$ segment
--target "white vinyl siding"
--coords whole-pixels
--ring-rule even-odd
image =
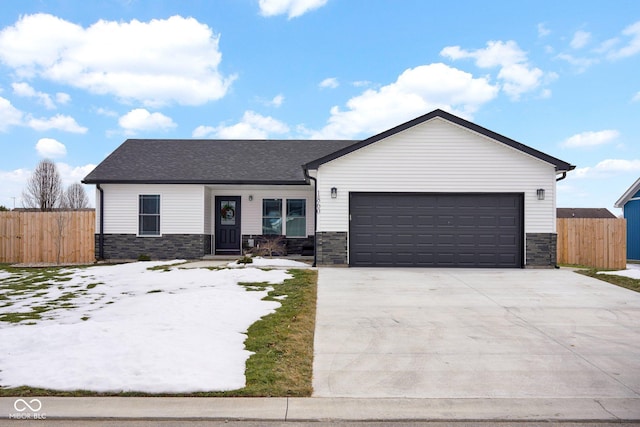
[[[241,196],[241,235],[262,235],[262,218],[263,199],[281,199],[284,207],[287,199],[304,199],[306,203],[306,235],[311,237],[314,233],[314,214],[312,208],[314,205],[314,188],[311,186],[298,185],[294,186],[231,186],[213,185],[208,187],[212,197],[217,196]],[[212,224],[214,220],[212,216],[210,220]],[[212,208],[212,215],[216,211]],[[252,200],[249,200],[249,196],[252,196]],[[282,213],[286,216],[286,211]]]
[[[101,184],[104,194],[104,234],[138,234],[139,214],[139,195],[160,195],[161,208],[160,217],[160,235],[171,234],[203,234],[205,225],[204,216],[205,210],[204,203],[205,195],[204,187],[200,185],[107,184]],[[96,230],[99,230],[100,218],[100,208],[96,220]],[[97,200],[99,200],[99,192],[97,192]]]
[[[319,201],[318,231],[348,232],[349,192],[474,192],[497,193],[524,193],[525,211],[525,232],[555,232],[556,176],[554,166],[476,133],[439,118],[435,118],[320,166],[317,172]],[[538,188],[545,188],[545,200],[537,200],[536,192]],[[337,187],[337,199],[332,199],[330,193],[332,187]]]

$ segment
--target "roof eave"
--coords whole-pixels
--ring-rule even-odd
[[[180,185],[185,184],[214,185],[309,185],[304,179],[292,181],[290,180],[134,180],[112,179],[86,179],[81,182],[84,184],[176,184]]]
[[[495,140],[548,163],[554,166],[557,172],[568,172],[577,168],[575,166],[504,136],[471,122],[439,109],[437,109],[431,112],[361,141],[360,142],[310,162],[304,165],[304,169],[316,169],[323,164],[343,156],[359,149],[363,147],[391,136],[395,134],[432,119],[438,117]]]
[[[623,208],[626,203],[633,197],[633,195],[640,191],[640,178],[638,178],[616,202],[614,205],[615,208]]]

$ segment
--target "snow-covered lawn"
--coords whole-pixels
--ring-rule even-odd
[[[247,289],[238,282],[257,282],[280,283],[291,276],[281,270],[264,271],[256,268],[211,270],[205,269],[181,269],[175,266],[166,271],[159,270],[149,271],[149,267],[173,264],[177,262],[148,262],[65,270],[67,281],[57,280],[42,289],[34,289],[22,294],[8,291],[7,282],[19,279],[14,275],[0,271],[0,294],[10,299],[0,299],[0,314],[32,311],[36,308],[65,301],[72,308],[58,308],[42,313],[42,319],[24,321],[17,324],[0,321],[0,387],[28,386],[62,390],[88,390],[100,392],[136,391],[153,393],[170,392],[181,393],[238,389],[245,386],[245,363],[251,353],[244,349],[245,332],[250,325],[279,307],[277,301],[262,301],[270,289]]]
[[[640,279],[640,265],[636,264],[628,264],[626,270],[614,271],[602,271],[597,274],[607,274],[623,276],[628,277],[634,279]]]

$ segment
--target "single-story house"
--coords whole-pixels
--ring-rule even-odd
[[[626,220],[627,234],[627,260],[640,260],[640,178],[638,178],[616,202],[614,207],[623,209],[623,215]]]
[[[291,250],[315,243],[315,259],[319,265],[449,267],[532,267],[556,265],[556,182],[575,166],[446,112],[437,110],[363,140],[181,140],[131,139],[124,142],[86,177],[83,182],[96,185],[97,215],[96,254],[105,259],[137,258],[141,253],[154,258],[200,258],[209,254],[238,254],[264,236],[284,236]]]
[[[605,208],[557,208],[557,218],[579,218],[583,219],[588,218],[611,219],[618,218],[611,212]]]

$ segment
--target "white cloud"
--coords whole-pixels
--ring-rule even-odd
[[[23,113],[14,107],[13,106],[10,101],[4,98],[0,97],[0,131],[5,131],[8,127],[13,126],[21,125],[22,123]]]
[[[119,125],[125,130],[125,134],[132,135],[140,131],[167,130],[176,127],[176,125],[171,118],[162,114],[157,112],[151,113],[145,109],[138,108],[131,111],[119,118]]]
[[[562,144],[564,147],[571,148],[591,147],[606,144],[619,137],[620,133],[616,130],[604,130],[600,131],[587,131],[572,136],[566,139]]]
[[[86,133],[88,129],[79,125],[73,117],[58,114],[48,119],[43,119],[29,118],[26,123],[27,126],[38,131],[47,131],[53,129],[73,133],[78,133],[82,134]]]
[[[44,105],[48,109],[55,109],[56,107],[49,94],[37,91],[27,83],[22,83],[13,83],[12,86],[14,94],[24,97],[36,98],[40,104]]]
[[[640,101],[640,91],[638,92],[633,96],[632,101],[633,102],[635,102]]]
[[[609,51],[608,56],[609,59],[620,59],[632,56],[640,52],[640,21],[638,21],[633,24],[625,28],[621,33],[631,39],[623,46],[614,50],[614,48],[619,43],[619,39],[615,38],[607,41],[601,46],[601,49]]]
[[[0,181],[2,184],[0,187],[0,205],[4,205],[6,207],[11,209],[15,207],[18,208],[22,207],[21,193],[26,186],[27,181],[31,175],[31,171],[27,169],[16,169],[11,171],[4,171],[0,170]]]
[[[86,28],[48,14],[40,14],[22,16],[13,26],[7,27],[0,32],[0,61],[15,70],[17,76],[38,76],[57,83],[64,84],[98,94],[112,95],[125,100],[137,100],[145,105],[154,106],[175,102],[184,105],[198,105],[224,97],[235,76],[225,77],[217,70],[222,58],[219,49],[219,36],[214,34],[208,26],[194,19],[177,16],[143,22],[136,20],[121,22],[101,20]]]
[[[50,138],[41,138],[37,143],[35,147],[40,157],[54,159],[66,156],[67,152],[65,145],[54,139]]]
[[[465,50],[458,46],[448,46],[441,50],[440,54],[453,60],[470,58],[475,59],[475,64],[481,68],[490,68],[499,67],[498,79],[503,81],[503,89],[513,100],[517,100],[524,93],[532,91],[540,86],[545,75],[543,71],[529,64],[526,52],[520,49],[515,41],[489,41],[486,48],[474,50]]]
[[[0,204],[10,208],[14,208],[14,197],[15,199],[15,207],[23,207],[21,195],[32,173],[29,169],[20,168],[10,171],[0,171],[0,180],[3,184],[0,188]],[[97,166],[92,164],[81,166],[72,166],[65,163],[55,163],[60,175],[64,186],[79,182],[90,172]],[[91,206],[95,206],[95,186],[85,186]]]
[[[593,65],[598,63],[600,60],[593,58],[578,58],[566,53],[561,53],[556,56],[556,58],[563,60],[576,67],[577,67],[579,73],[586,71],[586,69]]]
[[[242,120],[238,123],[229,126],[221,125],[216,127],[206,126],[199,126],[193,131],[192,136],[196,138],[214,137],[224,139],[267,139],[273,134],[284,134],[289,132],[289,128],[286,124],[268,116],[263,116],[252,111],[246,111],[243,116]]]
[[[272,106],[279,107],[283,104],[285,98],[284,97],[282,94],[278,94],[272,99],[270,103]]]
[[[118,113],[117,112],[106,108],[100,107],[99,107],[95,109],[96,114],[108,117],[117,117],[118,115]]]
[[[636,173],[640,172],[640,159],[629,160],[625,159],[607,159],[598,163],[592,167],[577,168],[572,172],[570,176],[577,179],[588,178],[600,178],[623,173]]]
[[[199,125],[192,133],[192,137],[195,138],[205,138],[215,133],[216,129],[215,127],[209,126]]]
[[[580,30],[578,30],[574,35],[570,43],[570,46],[574,49],[580,49],[587,45],[589,42],[591,38],[591,34],[588,32]]]
[[[259,3],[260,11],[261,15],[268,17],[284,14],[288,14],[288,19],[298,17],[310,11],[324,6],[328,0],[260,0]]]
[[[351,84],[355,87],[363,87],[370,86],[371,84],[371,82],[366,80],[362,80],[360,81],[355,81]]]
[[[377,90],[369,89],[348,101],[346,111],[336,106],[331,109],[331,115],[326,126],[319,131],[308,131],[310,137],[316,139],[353,138],[362,134],[374,134],[426,113],[437,108],[450,111],[459,115],[468,117],[483,104],[495,98],[499,90],[484,77],[475,78],[470,74],[441,63],[435,63],[405,70],[396,81]]]
[[[551,30],[543,23],[539,23],[537,26],[538,33],[538,37],[544,37],[548,36],[551,32]]]
[[[59,104],[64,104],[62,105],[69,103],[71,99],[71,97],[69,94],[61,92],[57,92],[59,93],[56,93],[56,102]]]
[[[319,85],[319,87],[324,88],[329,88],[334,89],[338,87],[339,87],[339,83],[337,79],[338,78],[332,77],[331,78],[327,78],[322,81]]]

